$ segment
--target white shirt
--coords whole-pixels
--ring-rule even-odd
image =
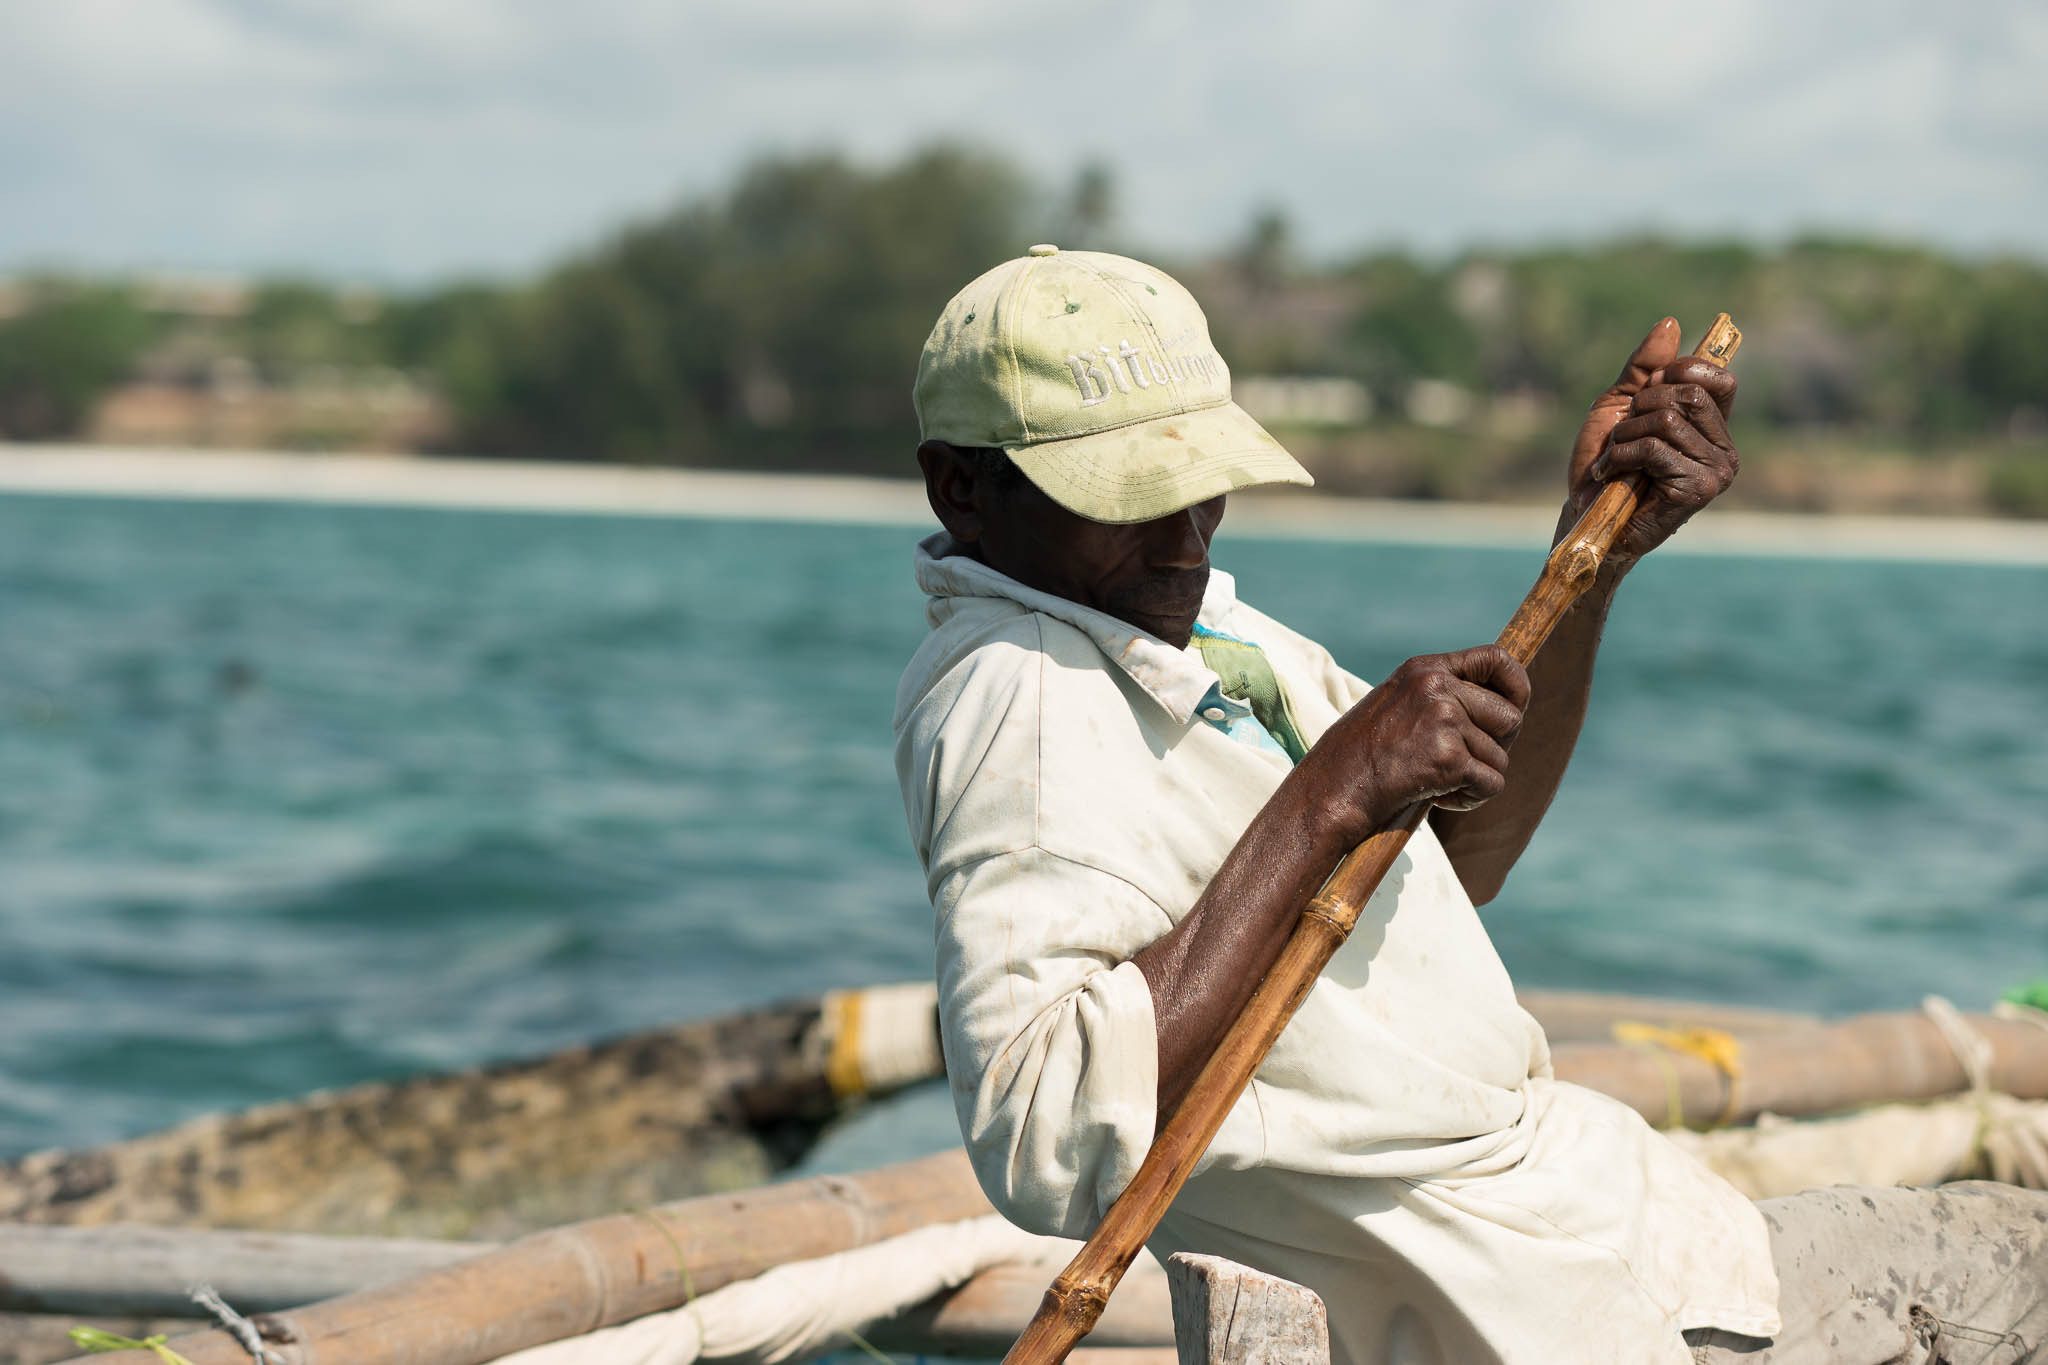
[[[1178,1249],[1217,1253],[1309,1286],[1327,1303],[1335,1359],[1354,1365],[1437,1362],[1687,1362],[1680,1331],[1706,1325],[1758,1336],[1777,1332],[1776,1284],[1765,1226],[1753,1205],[1614,1100],[1552,1079],[1546,1037],[1525,1010],[1442,848],[1423,825],[1230,1114],[1150,1244],[1162,1259]],[[973,1167],[995,1206],[1026,1229],[1084,1237],[1135,1172],[1154,1135],[1158,1053],[1150,990],[1131,958],[1178,923],[1289,769],[1286,756],[1238,742],[1194,712],[1218,679],[1199,659],[1107,615],[1030,589],[950,549],[942,534],[919,545],[915,567],[933,629],[905,672],[896,707],[897,762],[910,828],[935,910],[941,1027],[948,1074]],[[1231,578],[1213,571],[1200,622],[1264,648],[1310,744],[1369,688],[1313,643],[1235,599]]]

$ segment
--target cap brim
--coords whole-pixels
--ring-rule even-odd
[[[1006,448],[1006,452],[1037,488],[1071,512],[1101,523],[1133,523],[1156,519],[1230,491],[1266,484],[1313,485],[1313,478],[1270,434],[1234,402],[1068,439]]]

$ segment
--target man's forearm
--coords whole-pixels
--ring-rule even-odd
[[[1499,742],[1522,724],[1529,683],[1523,669],[1504,649],[1488,645],[1408,660],[1329,728],[1280,783],[1181,923],[1133,958],[1147,982],[1154,1008],[1158,1047],[1158,1111],[1161,1123],[1190,1088],[1202,1066],[1285,946],[1304,905],[1357,843],[1420,800],[1442,800],[1461,807],[1500,795],[1509,761]]]
[[[1473,903],[1484,904],[1498,893],[1551,803],[1570,760],[1587,711],[1594,666],[1607,614],[1620,574],[1603,570],[1593,586],[1575,603],[1528,668],[1532,692],[1521,731],[1513,743],[1505,790],[1472,811],[1434,810],[1430,822]]]

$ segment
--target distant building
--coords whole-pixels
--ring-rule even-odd
[[[1475,396],[1464,387],[1444,379],[1422,378],[1410,382],[1404,396],[1404,408],[1409,419],[1419,425],[1433,427],[1454,427],[1463,425],[1474,415]]]
[[[1356,427],[1366,424],[1374,413],[1374,402],[1370,390],[1357,380],[1342,377],[1282,376],[1247,376],[1232,380],[1232,391],[1235,401],[1261,423],[1270,426]]]

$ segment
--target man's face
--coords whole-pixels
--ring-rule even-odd
[[[1188,645],[1209,577],[1209,545],[1225,511],[1223,495],[1150,522],[1119,524],[1097,523],[1066,510],[1024,479],[1001,491],[969,476],[961,487],[961,466],[926,462],[928,488],[947,528],[986,564],[1026,585],[1104,612],[1182,649]]]

